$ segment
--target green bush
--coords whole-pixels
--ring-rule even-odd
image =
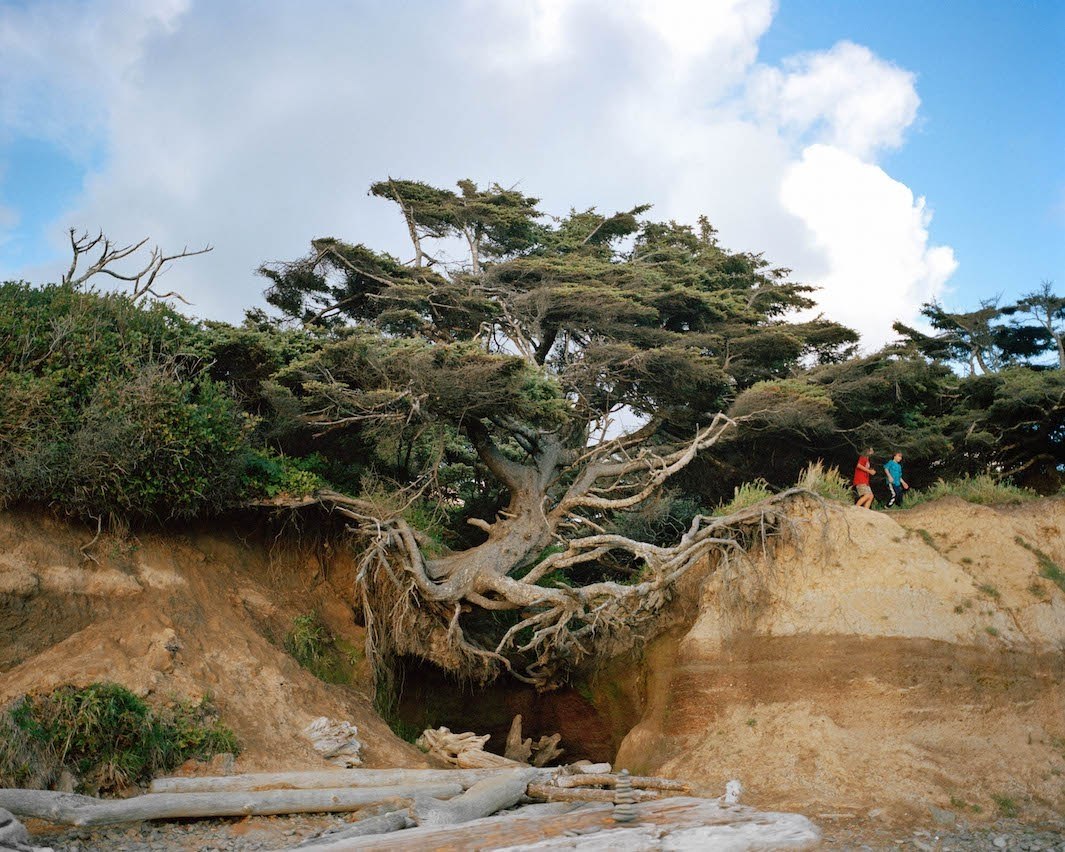
[[[951,496],[957,497],[969,502],[982,505],[1013,505],[1037,499],[1039,495],[1028,489],[1018,487],[989,475],[979,475],[949,481],[939,480],[930,487],[921,491],[912,491],[907,493],[906,502],[911,507],[918,504]]]
[[[210,379],[206,370],[204,335],[200,328],[161,304],[138,305],[121,295],[84,292],[55,284],[40,288],[8,283],[0,286],[0,369],[0,411],[0,505],[17,500],[55,506],[73,515],[147,519],[188,518],[224,509],[241,498],[243,469],[251,418],[242,413],[224,386]]]
[[[208,699],[197,703],[179,702],[159,710],[151,707],[123,686],[113,683],[96,683],[82,689],[66,686],[44,696],[27,696],[7,708],[0,727],[5,734],[0,750],[0,786],[17,786],[27,782],[32,770],[38,770],[38,780],[54,780],[64,768],[72,773],[85,791],[112,792],[133,784],[144,784],[157,774],[169,771],[190,758],[206,759],[217,753],[239,753],[239,745],[233,732],[219,721]],[[39,775],[41,767],[51,767],[43,778]]]

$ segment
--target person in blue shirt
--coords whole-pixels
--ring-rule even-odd
[[[910,488],[902,476],[902,453],[896,452],[891,460],[885,463],[884,469],[890,493],[890,499],[886,506],[902,506],[904,492]]]

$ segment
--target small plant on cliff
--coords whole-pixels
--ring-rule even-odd
[[[1065,571],[1045,552],[1029,543],[1019,535],[1014,538],[1016,543],[1029,551],[1036,557],[1040,576],[1051,581],[1065,593]]]
[[[1019,814],[1019,809],[1016,801],[1011,797],[1002,794],[998,795],[993,795],[992,798],[1001,816],[1008,818],[1016,818]]]
[[[350,681],[350,677],[332,634],[321,621],[317,613],[310,613],[297,616],[293,619],[292,627],[285,640],[285,649],[305,668],[321,680],[328,683],[346,683]]]
[[[849,483],[836,467],[827,467],[819,460],[808,464],[795,483],[796,487],[807,489],[826,499],[848,504],[852,502],[853,493]]]
[[[46,784],[55,780],[65,768],[80,780],[81,789],[110,793],[133,784],[141,784],[191,758],[205,759],[222,752],[238,753],[240,749],[234,733],[221,723],[207,698],[198,703],[178,702],[169,707],[153,708],[123,686],[113,683],[96,683],[84,688],[62,687],[47,695],[25,697],[7,708],[2,724],[6,735],[0,753],[0,785],[19,784],[33,780]]]

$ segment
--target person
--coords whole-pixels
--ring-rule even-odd
[[[896,452],[891,460],[885,463],[884,469],[890,496],[888,507],[902,505],[904,492],[910,488],[902,476],[902,468],[901,464],[903,457],[902,452]]]
[[[856,506],[869,509],[873,501],[873,495],[870,485],[870,476],[875,475],[876,471],[870,464],[870,458],[873,453],[873,448],[867,448],[859,457],[853,477],[853,483],[858,495]]]

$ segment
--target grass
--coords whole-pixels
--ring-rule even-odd
[[[848,504],[853,502],[853,492],[849,482],[836,467],[826,468],[821,460],[808,464],[795,483],[796,487],[804,488],[817,494],[826,499]]]
[[[982,594],[994,600],[998,601],[1001,597],[1000,593],[994,585],[984,583],[977,586],[977,590]]]
[[[325,683],[344,684],[351,682],[351,660],[345,660],[333,636],[321,621],[317,612],[296,616],[293,620],[291,629],[284,641],[284,648],[305,668]]]
[[[1029,543],[1019,535],[1014,538],[1016,543],[1030,552],[1035,556],[1039,567],[1039,576],[1052,582],[1065,592],[1065,572],[1050,556],[1040,549]]]
[[[913,531],[924,541],[924,543],[938,552],[939,551],[939,547],[932,534],[927,530],[923,528],[918,528]]]
[[[766,481],[760,479],[737,486],[734,490],[734,497],[729,503],[720,505],[715,511],[714,515],[728,515],[754,505],[773,496],[773,492]]]
[[[220,722],[208,698],[196,703],[179,701],[167,707],[153,708],[120,684],[96,683],[84,688],[64,686],[45,696],[27,696],[8,706],[0,723],[0,786],[19,786],[31,781],[43,785],[54,781],[65,768],[79,780],[79,789],[88,792],[114,792],[134,784],[144,784],[157,774],[169,771],[190,758],[206,759],[217,753],[240,753],[239,743],[231,730]]]
[[[984,505],[1014,505],[1036,499],[1040,496],[1036,492],[996,479],[988,474],[948,481],[939,480],[928,488],[922,491],[911,490],[907,494],[906,502],[909,507],[950,496],[955,496],[968,502]]]
[[[1019,809],[1016,801],[1012,798],[1005,795],[992,795],[992,799],[997,807],[1000,815],[1006,818],[1016,818],[1019,814]]]
[[[990,626],[986,626],[985,630],[987,634],[993,637],[999,637],[999,632],[996,627]]]

